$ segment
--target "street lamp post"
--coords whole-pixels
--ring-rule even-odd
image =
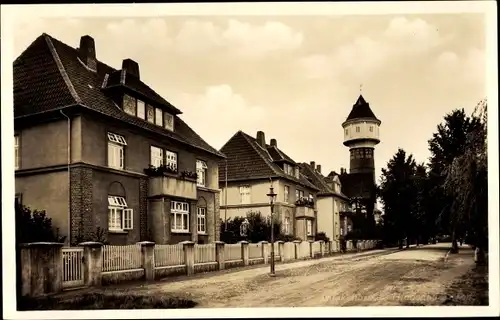
[[[271,183],[270,190],[268,194],[266,195],[268,196],[270,201],[271,219],[271,251],[270,272],[270,276],[275,276],[275,264],[274,243],[274,220],[273,216],[274,210],[274,203],[276,196],[273,189],[272,182]]]

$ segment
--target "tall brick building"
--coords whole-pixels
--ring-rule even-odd
[[[105,231],[108,241],[112,244],[126,244],[144,240],[152,240],[158,243],[174,243],[184,240],[207,242],[218,239],[219,207],[220,201],[218,163],[225,156],[209,145],[180,118],[182,112],[159,95],[141,80],[138,63],[130,59],[123,60],[121,70],[116,70],[97,59],[94,39],[89,36],[81,36],[79,48],[73,48],[43,33],[14,62],[14,107],[16,170],[16,200],[33,209],[46,210],[61,234],[68,236],[72,243],[91,237],[98,227]]]

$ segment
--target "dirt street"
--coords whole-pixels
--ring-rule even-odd
[[[268,276],[269,266],[234,272],[228,271],[217,274],[207,274],[183,281],[164,281],[143,286],[139,289],[153,293],[160,292],[191,299],[198,303],[197,307],[309,307],[332,306],[365,306],[430,305],[440,305],[446,298],[445,290],[453,280],[465,274],[474,265],[471,248],[464,245],[458,255],[450,255],[444,259],[451,244],[445,243],[415,248],[388,254],[382,250],[377,250],[360,254],[332,257],[320,260],[303,261],[276,266],[276,277]]]

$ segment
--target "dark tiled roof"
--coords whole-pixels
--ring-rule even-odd
[[[277,165],[269,152],[270,146],[266,144],[266,148],[263,148],[258,144],[256,139],[241,131],[239,131],[219,150],[225,154],[227,158],[219,162],[219,179],[222,184],[226,178],[226,161],[227,163],[227,177],[228,181],[246,180],[270,178],[283,178],[294,182],[315,190],[320,190],[316,186],[309,181],[306,176],[300,173],[300,179],[296,179],[295,177],[285,174],[281,167]],[[277,147],[277,152],[283,153]]]
[[[110,74],[104,89],[114,88],[118,87],[119,88],[123,87],[138,93],[143,97],[147,99],[149,103],[156,104],[165,107],[175,114],[181,114],[182,112],[167,101],[147,85],[134,75],[126,72],[126,70],[117,70]]]
[[[350,198],[357,197],[367,198],[371,198],[375,196],[375,192],[374,177],[372,173],[346,173],[339,175],[339,177],[342,184],[342,192]]]
[[[361,94],[358,98],[346,120],[347,121],[360,118],[369,118],[373,119],[378,120],[371,109],[370,108],[369,103],[366,102],[362,95]]]
[[[166,138],[170,138],[221,157],[225,156],[208,144],[186,124],[183,120],[176,116],[174,122],[175,128],[174,132],[127,114],[109,97],[101,89],[106,74],[113,74],[118,71],[103,63],[98,61],[97,66],[97,72],[90,71],[79,59],[77,50],[43,33],[14,61],[14,117],[20,117],[50,111],[77,104],[99,113],[128,123],[156,133]]]
[[[326,177],[310,166],[310,164],[305,163],[301,163],[300,166],[302,170],[303,174],[310,178],[311,182],[320,189],[319,195],[334,195],[340,197],[347,198],[347,196],[341,192],[337,192],[332,188],[330,184],[333,180]]]

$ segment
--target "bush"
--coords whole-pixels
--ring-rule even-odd
[[[29,208],[22,205],[16,205],[16,209],[15,212],[16,244],[36,242],[57,242],[61,243],[65,241],[66,237],[64,236],[59,236],[59,229],[52,226],[52,219],[48,216],[44,210],[35,210],[33,211]]]
[[[246,216],[249,224],[246,236],[241,236],[240,231],[240,227],[245,219],[245,217],[237,217],[228,219],[226,222],[221,221],[220,231],[221,235],[221,241],[228,243],[235,243],[244,240],[254,243],[261,241],[270,241],[271,231],[271,222],[270,217],[263,217],[260,212],[249,211]],[[274,222],[274,238],[277,240],[284,236],[281,233],[281,223],[276,221]]]
[[[315,235],[315,241],[322,241],[320,240],[327,242],[331,241],[330,240],[330,239],[324,232],[320,232]]]
[[[277,240],[287,242],[292,242],[296,240],[302,241],[301,240],[301,239],[292,235],[282,235],[280,234],[277,239]]]

